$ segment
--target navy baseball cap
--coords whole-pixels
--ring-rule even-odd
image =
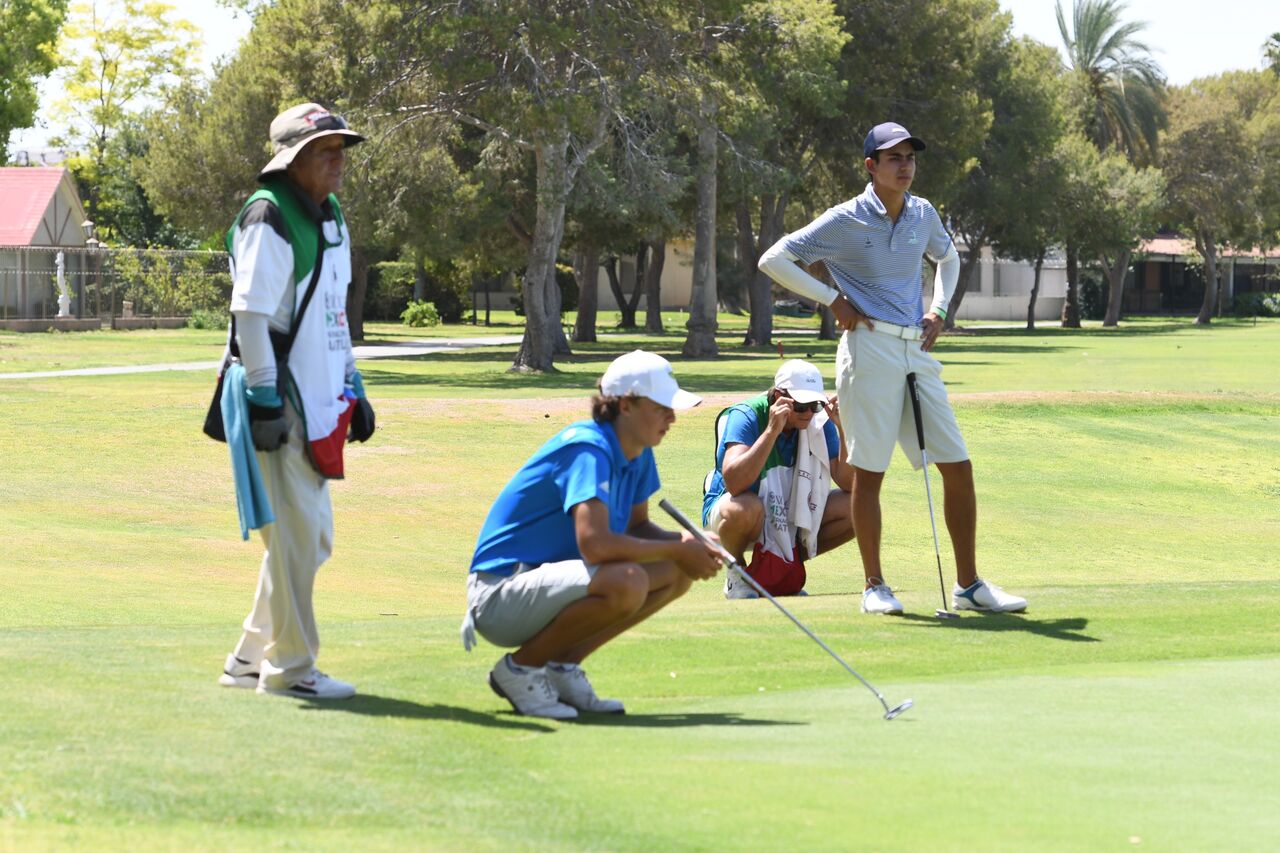
[[[877,151],[892,147],[904,141],[909,141],[915,151],[925,150],[926,146],[922,140],[914,136],[903,126],[894,122],[885,122],[873,127],[866,137],[864,143],[864,157],[870,157]]]

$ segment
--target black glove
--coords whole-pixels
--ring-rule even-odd
[[[248,408],[252,440],[255,448],[260,451],[270,452],[277,450],[287,444],[289,433],[289,427],[285,417],[284,407],[260,407],[249,403]]]
[[[349,440],[365,442],[375,433],[375,414],[373,408],[366,398],[358,397],[355,402],[350,423]]]

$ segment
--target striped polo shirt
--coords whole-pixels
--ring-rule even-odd
[[[807,265],[822,260],[839,290],[862,313],[872,319],[903,326],[919,326],[923,317],[922,259],[926,253],[933,260],[942,259],[953,242],[934,207],[927,200],[907,193],[902,213],[895,224],[869,183],[863,193],[851,200],[828,210],[807,226],[785,237],[781,245]]]

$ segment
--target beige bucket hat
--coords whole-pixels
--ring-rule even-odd
[[[274,156],[258,174],[260,181],[276,173],[283,172],[307,144],[321,137],[337,135],[345,137],[344,144],[348,147],[364,141],[365,137],[350,130],[344,118],[315,103],[305,103],[290,108],[281,113],[271,122],[269,134]]]

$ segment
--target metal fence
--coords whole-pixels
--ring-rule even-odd
[[[113,318],[186,316],[196,311],[222,309],[227,305],[231,286],[227,253],[154,249],[20,246],[0,246],[0,319],[45,319],[58,317],[99,318],[107,322]]]

